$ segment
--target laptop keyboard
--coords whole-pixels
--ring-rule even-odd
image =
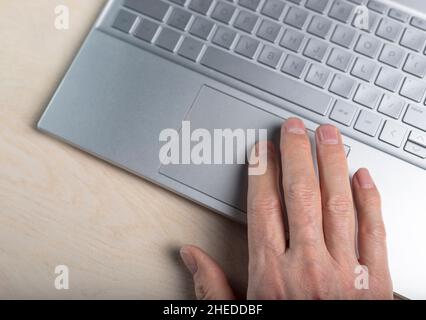
[[[416,17],[378,1],[370,0],[200,0],[125,0],[123,7],[118,13],[112,27],[144,43],[168,53],[176,58],[192,62],[198,71],[206,73],[206,68],[230,77],[324,117],[324,122],[338,123],[345,133],[360,137],[369,144],[426,169],[426,20]],[[355,27],[357,5],[365,4],[369,10],[369,23],[363,30]]]

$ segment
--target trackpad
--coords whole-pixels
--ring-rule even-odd
[[[260,109],[248,103],[204,85],[197,97],[189,113],[182,124],[179,134],[179,148],[171,147],[174,152],[179,149],[179,165],[175,161],[166,165],[164,161],[160,169],[160,173],[242,211],[246,213],[246,201],[248,166],[241,162],[241,158],[246,163],[246,149],[251,150],[254,143],[253,134],[257,142],[261,136],[261,129],[267,129],[267,138],[278,143],[280,129],[283,119]],[[233,136],[232,149],[230,150],[229,138],[231,131]],[[189,141],[191,133],[193,141]],[[244,133],[245,140],[240,136]],[[171,162],[169,156],[167,162]]]

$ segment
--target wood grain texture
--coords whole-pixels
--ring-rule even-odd
[[[201,246],[220,262],[239,291],[243,290],[246,280],[247,253],[245,228],[160,188],[36,131],[35,124],[104,3],[104,0],[36,0],[0,0],[0,217],[0,298],[51,298],[55,299],[154,298],[193,298],[192,283],[177,254],[177,250],[182,244],[191,243]],[[60,4],[69,6],[71,17],[70,30],[60,32],[54,28],[54,7]],[[70,289],[59,291],[54,288],[54,267],[65,263],[70,269]]]

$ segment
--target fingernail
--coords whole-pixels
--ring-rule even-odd
[[[305,134],[306,132],[306,130],[304,124],[300,119],[294,118],[291,118],[287,119],[284,125],[285,129],[285,132],[295,134]]]
[[[356,178],[358,183],[361,188],[366,189],[370,189],[374,188],[375,185],[373,180],[368,170],[364,168],[361,168],[356,174]]]
[[[197,272],[198,268],[196,261],[193,256],[186,248],[182,248],[180,251],[180,255],[184,263],[187,268],[191,273],[191,274],[195,274]]]
[[[333,126],[329,125],[321,125],[317,130],[317,135],[318,139],[321,144],[334,145],[339,143],[338,129]]]

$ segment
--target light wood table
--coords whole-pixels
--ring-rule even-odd
[[[35,125],[48,101],[105,2],[104,0],[0,0],[0,280],[0,298],[51,298],[55,299],[156,298],[194,298],[192,282],[178,256],[178,249],[182,244],[191,243],[201,246],[222,264],[236,287],[242,292],[246,281],[247,252],[245,228],[143,180],[103,162],[37,131]],[[70,10],[70,30],[60,31],[54,27],[55,6],[66,4]],[[56,265],[68,265],[70,272],[70,290],[56,290],[54,286]]]

